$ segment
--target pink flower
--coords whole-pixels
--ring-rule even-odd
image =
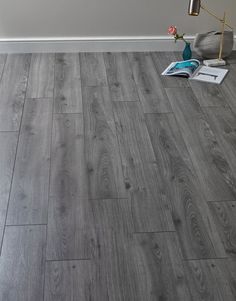
[[[176,26],[169,26],[168,31],[169,34],[172,35],[176,35],[177,34],[177,30]]]

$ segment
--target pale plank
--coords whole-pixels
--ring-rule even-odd
[[[8,54],[4,70],[0,84],[0,100],[1,98],[0,107],[0,131],[17,131],[19,130],[22,113],[26,90],[28,74],[30,63],[31,54]]]
[[[200,188],[203,192],[207,201],[232,200],[236,197],[236,180],[229,165],[226,160],[224,155],[208,122],[195,97],[190,89],[186,88],[187,89],[175,88],[172,89],[168,88],[167,93],[169,98],[174,112],[187,147],[200,183]]]
[[[159,231],[174,230],[169,205],[169,198],[157,165],[150,139],[146,126],[144,117],[141,112],[139,105],[135,102],[114,102],[114,112],[122,164],[127,189],[129,189],[129,193],[132,200],[132,208],[135,227],[135,231],[141,232],[146,231]]]
[[[184,258],[190,259],[203,258],[226,257],[225,253],[214,223],[204,197],[199,189],[199,182],[197,178],[185,144],[173,115],[167,114],[151,114],[147,116],[147,125],[155,153],[158,167],[165,180],[170,196],[172,207],[172,217],[179,240],[181,243],[181,247]]]
[[[27,99],[25,105],[21,129],[14,173],[11,193],[7,218],[7,224],[13,225],[22,224],[43,224],[47,223],[47,214],[49,182],[49,169],[51,132],[52,122],[52,110],[53,104],[52,99],[41,99],[40,101],[36,99]]]
[[[54,106],[55,104],[54,113],[82,113],[82,98],[81,91],[80,70],[79,53],[63,53],[61,54],[56,54],[55,75],[55,97]]]
[[[70,259],[90,258],[90,243],[89,239],[90,231],[90,219],[88,207],[88,192],[86,171],[84,155],[84,140],[83,117],[79,114],[54,114],[52,148],[50,186],[50,194],[48,222],[47,259],[55,260]]]
[[[55,54],[49,53],[33,53],[32,55],[29,76],[28,85],[26,94],[27,98],[53,98],[54,80],[54,68]]]
[[[105,65],[102,53],[80,53],[81,72],[81,76],[82,86],[105,86],[107,85],[107,81]]]
[[[0,79],[1,79],[4,69],[7,57],[7,54],[0,54]]]
[[[150,53],[129,53],[128,55],[136,84],[137,84],[138,91],[140,99],[143,109],[144,113],[165,113],[171,111],[171,107],[169,103],[168,98],[164,89],[162,85],[162,82],[158,73],[155,67],[152,59]]]
[[[83,87],[83,94],[84,117],[85,137],[85,157],[87,166],[89,182],[89,198],[122,198],[127,196],[122,171],[115,125],[113,117],[112,106],[109,91],[107,87]]]
[[[139,97],[134,79],[127,54],[128,53],[104,53],[104,59],[107,73],[108,83],[110,88],[111,96],[112,101],[138,101]]]
[[[6,227],[3,243],[2,253],[0,259],[0,300],[3,301],[7,300],[10,301],[22,301],[43,300],[43,286],[45,263],[44,265],[45,255],[46,231],[46,226],[12,226],[10,227]]]

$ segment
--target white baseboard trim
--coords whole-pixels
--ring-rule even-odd
[[[57,38],[39,38],[17,39],[0,39],[0,53],[26,53],[49,52],[102,52],[111,51],[113,52],[130,51],[179,51],[183,50],[183,42],[174,43],[173,37],[167,36],[151,36],[145,37],[141,36],[139,37],[79,37],[63,38],[65,37]],[[186,36],[186,39],[192,42],[195,36]],[[236,35],[235,37],[234,50],[236,50]]]

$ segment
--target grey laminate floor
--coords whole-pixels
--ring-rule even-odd
[[[65,54],[32,54],[0,55],[0,239],[1,243],[0,270],[0,301],[197,301],[236,301],[236,53],[231,56],[228,76],[220,86],[188,81],[186,79],[161,77],[160,72],[172,61],[181,58],[177,53],[69,53]]]

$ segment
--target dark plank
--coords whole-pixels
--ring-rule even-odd
[[[134,248],[133,252],[138,273],[137,280],[138,278],[137,289],[137,300],[153,300],[188,301],[192,300],[191,296],[188,289],[187,279],[184,272],[184,268],[182,263],[182,259],[180,250],[175,233],[148,233],[144,234],[138,234],[134,235]]]
[[[55,104],[54,112],[59,113],[82,113],[82,97],[81,92],[80,69],[79,54],[75,53],[65,53],[61,54],[56,54],[55,75],[55,97],[54,106]]]
[[[193,300],[199,300],[206,301],[210,300],[219,301],[230,301],[236,300],[231,289],[230,277],[224,259],[212,259],[210,260],[203,260],[187,261],[184,263],[185,267],[185,272],[188,279],[189,286]]]
[[[179,59],[175,52],[152,52],[151,55],[152,58],[156,68],[159,74],[161,74],[171,63],[183,59]],[[189,81],[184,78],[178,77],[165,76],[161,76],[161,80],[163,87],[167,88],[176,87],[188,87],[189,85]]]
[[[195,170],[200,182],[201,188],[205,195],[207,201],[232,200],[236,198],[236,180],[229,165],[226,160],[224,155],[218,144],[215,136],[210,127],[208,122],[191,90],[191,89],[174,88],[172,89],[167,89],[167,93],[184,139],[191,157]]]
[[[93,262],[86,260],[78,261],[72,260],[74,261],[57,261],[47,262],[46,268],[45,293],[45,301],[82,301],[101,300],[105,301],[108,300],[105,295],[103,296],[96,291],[96,281]],[[101,291],[101,287],[97,289]]]
[[[138,101],[139,97],[134,79],[127,54],[128,53],[104,53],[104,59],[107,73],[108,83],[110,87],[111,97],[112,101]]]
[[[87,196],[88,196],[87,181],[84,154],[84,140],[83,117],[79,114],[59,114],[54,116],[51,165],[50,190],[50,194],[48,222],[47,259],[77,259],[90,257],[89,246],[89,229],[91,221],[89,215],[88,203]]]
[[[27,98],[52,98],[53,96],[54,82],[54,60],[55,56],[54,54],[44,53],[36,53],[32,54],[29,76],[27,91]]]
[[[52,122],[52,108],[53,104],[52,99],[41,99],[40,101],[36,99],[27,99],[25,105],[21,129],[14,173],[10,200],[7,218],[7,224],[13,225],[26,224],[43,224],[47,223],[47,219],[49,170],[51,132]]]
[[[81,72],[81,76],[82,86],[102,86],[107,85],[107,81],[106,72],[104,61],[102,53],[80,53]]]
[[[169,205],[169,199],[162,180],[158,167],[155,162],[156,160],[146,126],[144,117],[137,102],[114,102],[114,111],[118,138],[121,155],[123,171],[125,178],[126,186],[129,191],[130,196],[132,200],[132,206],[135,228],[135,230],[139,232],[148,231],[157,231],[174,230]]]
[[[16,301],[22,301],[43,300],[43,295],[44,265],[46,234],[46,226],[15,226],[13,227],[6,227],[3,243],[2,253],[0,259],[0,300]]]
[[[181,243],[181,247],[184,258],[192,259],[201,258],[212,258],[225,256],[224,250],[205,200],[199,188],[199,182],[193,170],[194,169],[184,142],[173,115],[171,114],[151,114],[146,117],[149,132],[157,160],[157,164],[162,174],[166,180],[166,184],[170,193],[172,208],[172,217],[179,240]]]
[[[0,84],[0,100],[1,98],[0,107],[0,131],[17,131],[19,130],[21,118],[26,89],[28,73],[30,62],[31,54],[8,54],[4,70]]]
[[[82,89],[83,97],[84,117],[85,131],[85,156],[89,178],[89,197],[92,198],[122,198],[127,196],[122,171],[115,125],[113,117],[112,106],[109,91],[107,87],[85,87]]]
[[[155,67],[152,59],[150,53],[130,53],[128,54],[135,81],[136,82],[140,99],[144,112],[145,113],[163,113],[170,112],[171,108],[165,91],[163,88],[160,76],[157,71]]]
[[[227,202],[213,202],[209,203],[209,208],[210,206],[211,213],[215,221],[216,227],[217,225],[217,230],[219,234],[224,245],[225,251],[228,256],[236,259],[236,202],[234,201],[229,201]]]
[[[236,114],[233,113],[230,108],[204,108],[204,111],[207,116],[207,119],[217,139],[232,170],[236,177]]]
[[[12,179],[14,162],[15,158],[17,141],[18,137],[18,133],[4,132],[0,132],[0,188],[0,228],[4,227],[6,216],[7,207],[10,191],[11,181]],[[1,237],[0,235],[0,239],[1,241]]]

